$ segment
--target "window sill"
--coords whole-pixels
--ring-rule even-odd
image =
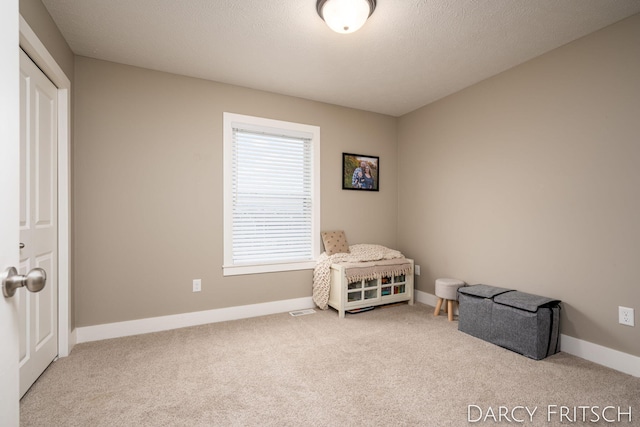
[[[223,266],[223,276],[229,276],[253,274],[268,273],[289,271],[315,269],[316,261],[304,261],[302,262],[298,262],[275,264],[248,265],[238,266]]]

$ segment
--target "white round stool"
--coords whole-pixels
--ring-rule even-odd
[[[448,320],[453,322],[453,302],[458,300],[457,293],[458,288],[466,286],[466,283],[460,280],[447,278],[436,279],[435,286],[435,295],[439,298],[434,312],[434,316],[438,316],[442,306],[443,302],[446,302],[445,308],[445,312],[448,313]]]

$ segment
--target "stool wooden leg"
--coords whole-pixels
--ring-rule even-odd
[[[448,319],[449,321],[453,321],[453,302],[452,300],[448,300],[447,302],[448,308]]]
[[[439,298],[434,312],[434,316],[438,316],[441,309],[442,303],[443,303],[443,299],[441,298]]]

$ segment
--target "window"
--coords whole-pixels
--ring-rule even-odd
[[[319,229],[320,220],[319,161],[319,127],[228,113],[224,114],[224,275],[232,275],[306,269],[313,268],[320,252]]]

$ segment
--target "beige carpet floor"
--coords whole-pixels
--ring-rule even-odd
[[[433,317],[431,306],[401,304],[340,318],[333,309],[295,318],[286,313],[77,345],[70,356],[54,362],[21,401],[21,426],[459,426],[482,425],[640,425],[640,379],[561,352],[538,362],[457,331],[457,322],[448,322],[445,316]],[[603,416],[617,421],[611,424],[602,419],[602,410],[609,405]],[[562,406],[567,407],[568,417],[561,417]]]

